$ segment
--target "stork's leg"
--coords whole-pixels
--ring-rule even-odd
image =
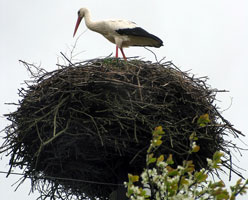
[[[120,48],[122,54],[124,59],[127,60],[127,59],[122,48]]]
[[[116,58],[118,58],[118,46],[116,44]]]

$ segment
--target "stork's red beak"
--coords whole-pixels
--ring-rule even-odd
[[[73,37],[74,37],[76,33],[82,19],[79,15],[78,17],[74,31]]]

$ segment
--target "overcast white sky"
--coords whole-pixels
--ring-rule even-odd
[[[33,63],[41,64],[47,71],[55,69],[60,51],[69,54],[69,48],[74,44],[75,40],[72,36],[77,17],[77,12],[80,7],[87,7],[91,10],[93,19],[127,19],[135,22],[149,32],[161,38],[164,42],[164,47],[153,49],[159,59],[166,56],[166,60],[170,60],[183,70],[189,70],[198,76],[209,76],[209,84],[214,88],[230,90],[229,93],[220,94],[216,97],[221,101],[217,102],[222,111],[232,104],[230,108],[224,112],[224,116],[246,135],[248,131],[247,120],[248,86],[247,82],[248,64],[248,0],[133,0],[75,0],[71,1],[65,0],[42,0],[38,1],[30,0],[0,0],[0,66],[1,70],[0,77],[0,130],[6,126],[7,122],[1,115],[17,109],[12,106],[5,105],[6,102],[18,102],[17,89],[23,87],[22,83],[29,78],[27,71],[17,60],[21,59]],[[84,52],[76,58],[82,60],[103,56],[107,56],[115,51],[115,46],[100,35],[88,30],[81,37],[77,45],[76,52]],[[26,200],[36,200],[37,194],[28,195],[30,187],[28,180],[15,192],[11,185],[20,178],[13,175],[6,179],[4,174],[0,174],[0,189],[1,199],[13,200],[17,199]],[[138,56],[154,61],[153,55],[143,48],[133,47],[125,50],[126,56]],[[234,152],[239,161],[233,160],[241,167],[248,170],[248,152],[244,152],[242,157]],[[0,161],[0,171],[8,171],[8,158],[4,157]],[[77,35],[87,30],[83,22],[79,28]],[[248,148],[240,140],[234,140],[243,147]],[[248,137],[240,139],[248,145]],[[244,171],[243,175],[248,178],[248,171]],[[247,196],[239,199],[247,200]],[[233,181],[238,180],[235,176]]]

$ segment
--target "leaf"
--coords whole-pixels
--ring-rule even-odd
[[[190,141],[193,141],[198,140],[198,137],[196,137],[196,132],[195,131],[193,132],[192,133],[189,138]]]
[[[157,163],[159,163],[163,161],[164,161],[164,155],[160,155],[157,159]]]
[[[153,158],[154,154],[153,153],[149,153],[151,154],[148,154],[148,159],[149,159]]]
[[[181,179],[180,185],[188,185],[189,183],[189,181],[183,176]]]
[[[166,167],[168,171],[168,177],[169,176],[173,177],[174,176],[179,175],[179,173],[176,169],[170,168],[169,167],[169,166]],[[169,169],[170,170],[168,170],[168,169]]]
[[[153,145],[156,146],[160,146],[162,144],[162,140],[158,139],[154,140],[153,141]]]
[[[196,178],[198,182],[203,182],[207,179],[208,175],[202,172],[196,172],[195,174],[195,178]]]
[[[165,133],[163,130],[162,126],[158,126],[158,128],[157,126],[153,132],[153,135],[164,135]]]
[[[148,160],[148,165],[152,163],[156,162],[156,158],[152,158]]]
[[[222,160],[220,159],[224,154],[224,153],[217,151],[216,151],[213,156],[213,161],[215,161],[220,160],[218,161]]]
[[[189,137],[189,140],[194,140],[194,137],[196,137],[196,132],[195,131],[192,133],[191,134]]]
[[[155,128],[155,131],[163,131],[162,126],[159,126]]]
[[[190,161],[184,161],[185,168],[185,172],[193,172],[195,170],[194,165],[192,160],[188,160]]]
[[[133,183],[139,181],[139,176],[130,174],[128,174],[129,181]]]
[[[166,170],[167,168],[168,172],[172,172],[174,169],[172,167],[168,166],[166,166]]]
[[[148,162],[147,163],[148,165],[152,163],[156,162],[157,159],[154,157],[152,156],[155,154],[152,153],[148,155]]]
[[[134,182],[138,182],[139,180],[139,176],[138,175],[134,175],[132,178],[133,183]]]
[[[128,188],[127,192],[127,196],[130,197],[134,192],[132,189]]]
[[[166,161],[166,163],[170,165],[173,164],[174,164],[174,162],[172,158],[172,154],[169,154],[169,156]]]
[[[212,168],[217,169],[215,168],[219,168],[221,167],[217,164],[220,164],[222,162],[221,159],[221,157],[225,154],[223,153],[218,151],[214,153],[213,157],[213,161]]]
[[[146,190],[144,190],[141,188],[139,188],[140,192],[140,195],[144,197],[148,197],[148,195],[146,195]]]
[[[192,150],[192,152],[198,152],[200,150],[200,146],[197,145],[196,144]]]
[[[213,192],[213,196],[217,198],[214,199],[219,200],[228,200],[229,199],[229,195],[227,191],[228,190],[224,190],[220,188],[218,189]]]
[[[197,123],[200,127],[204,127],[209,123],[210,123],[209,115],[207,114],[203,114],[205,115],[202,115],[198,118]]]
[[[241,178],[237,180],[236,184],[237,186],[241,185],[242,179]]]
[[[217,182],[216,182],[210,185],[210,187],[214,189],[218,187],[225,187],[225,185],[223,181],[219,181]]]

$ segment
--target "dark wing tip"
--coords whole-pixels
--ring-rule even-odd
[[[159,38],[153,35],[154,37],[152,38],[158,42],[158,46],[157,47],[165,46],[163,45],[163,41]],[[155,38],[154,38],[155,37]]]

